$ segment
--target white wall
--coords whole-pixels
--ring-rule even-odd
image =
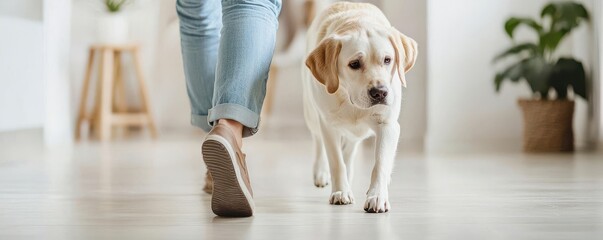
[[[593,1],[593,9],[594,15],[593,19],[594,23],[594,29],[597,31],[595,35],[595,39],[597,40],[595,47],[598,58],[595,58],[595,62],[599,68],[594,68],[594,73],[597,81],[595,81],[593,85],[595,90],[594,100],[595,100],[594,110],[595,118],[598,123],[595,128],[597,132],[593,134],[598,135],[599,146],[603,147],[603,85],[601,77],[602,75],[601,69],[603,68],[603,12],[603,4],[599,1]]]
[[[157,54],[162,57],[156,59],[156,68],[152,74],[156,76],[154,80],[155,87],[154,95],[158,97],[156,104],[157,120],[159,127],[165,131],[188,131],[192,130],[190,123],[190,111],[189,102],[186,90],[180,43],[179,26],[175,6],[175,0],[161,1],[158,25],[158,43]]]
[[[578,0],[589,10],[591,17],[591,23],[583,26],[575,30],[569,40],[570,44],[568,52],[572,56],[580,60],[585,65],[585,69],[591,81],[589,92],[589,98],[588,102],[581,99],[578,103],[574,121],[575,134],[577,139],[576,144],[578,148],[590,149],[596,146],[596,142],[598,137],[598,130],[599,118],[594,115],[598,112],[596,108],[599,106],[599,95],[602,93],[597,89],[599,82],[599,68],[597,68],[599,53],[593,49],[597,49],[596,34],[597,36],[596,28],[601,24],[597,22],[598,12],[596,8],[595,0]]]
[[[509,143],[514,147],[520,147],[522,126],[521,113],[516,104],[516,98],[530,96],[526,86],[505,84],[500,94],[494,94],[492,79],[495,69],[490,63],[492,56],[511,44],[502,31],[502,25],[507,17],[514,15],[536,16],[545,0],[524,1],[518,0],[485,1],[475,0],[436,0],[424,1],[402,0],[381,0],[380,4],[393,25],[419,42],[420,51],[419,62],[409,74],[409,86],[405,92],[405,100],[401,119],[403,139],[421,139],[427,130],[429,135],[428,144],[433,147],[443,146],[453,142]],[[150,89],[155,114],[162,129],[189,129],[189,107],[185,89],[180,52],[177,20],[174,8],[174,1],[142,0],[126,8],[130,15],[132,39],[143,43],[143,63]],[[0,129],[9,129],[2,123],[11,120],[11,128],[42,126],[43,110],[40,84],[28,83],[39,78],[41,72],[35,70],[36,53],[40,51],[33,42],[30,49],[9,48],[1,48],[0,61],[4,61],[0,76],[15,76],[17,61],[12,60],[13,55],[18,60],[29,59],[28,71],[19,70],[19,77],[27,80],[8,81],[6,77],[1,79],[5,87],[0,88],[0,106],[3,110],[17,106],[14,102],[27,101],[28,107],[20,107],[16,116],[14,110],[1,112]],[[96,18],[103,12],[98,2],[82,0],[69,0],[73,5],[71,17],[71,54],[68,96],[70,121],[75,116],[86,59],[87,47],[95,41]],[[299,89],[299,66],[279,72],[273,118],[283,127],[303,127]],[[26,24],[41,20],[41,0],[0,1],[0,15],[10,15],[11,20]],[[589,46],[583,44],[584,37],[588,38],[588,29],[583,29],[564,44],[565,52],[575,52],[579,58],[589,58]],[[587,121],[585,103],[579,101],[576,117],[576,133],[579,141],[592,131],[584,126]],[[22,40],[37,41],[35,37],[0,39],[2,45],[26,46]],[[17,33],[13,30],[18,27],[20,36],[30,34],[27,29],[11,23],[10,34],[0,33],[4,36]],[[7,31],[7,20],[0,20],[0,31]],[[28,91],[19,90],[25,88],[13,84],[29,84]],[[64,69],[66,65],[58,64],[58,68]],[[591,5],[593,0],[582,0]],[[603,111],[603,107],[599,104],[599,113]],[[284,34],[282,28],[278,38]],[[58,4],[55,0],[48,4]],[[22,54],[12,54],[17,50]]]
[[[68,145],[73,142],[72,128],[70,115],[72,111],[69,107],[69,103],[72,98],[68,93],[71,88],[69,83],[70,79],[69,74],[70,66],[69,61],[71,25],[70,21],[71,17],[71,0],[44,0],[43,18],[44,20],[44,60],[43,64],[44,78],[44,141],[47,146],[63,146]],[[26,92],[26,89],[22,89],[21,92]]]
[[[35,21],[42,21],[42,5],[43,0],[0,0],[0,15],[32,20]]]
[[[18,17],[13,15],[9,16],[4,16],[0,12],[0,58],[0,110],[0,131],[6,131],[29,128],[41,128],[43,123],[44,113],[43,72],[42,66],[43,60],[43,31],[42,22]]]
[[[0,90],[0,124],[0,131],[8,131],[29,128],[41,128],[43,123],[44,115],[42,59],[43,59],[43,51],[42,0],[24,0],[20,1],[0,1],[0,47],[0,82],[2,86]]]
[[[517,0],[482,1],[478,0],[430,0],[428,4],[428,28],[429,42],[428,73],[429,77],[428,90],[428,146],[432,149],[438,149],[456,145],[461,142],[481,146],[502,144],[515,149],[521,147],[522,117],[516,102],[519,97],[530,97],[530,91],[525,83],[514,85],[504,82],[500,95],[494,93],[493,77],[496,69],[491,63],[492,57],[512,44],[505,34],[503,28],[504,21],[512,15],[537,17],[542,6],[549,1],[541,0],[526,1]],[[583,100],[578,100],[575,127],[578,142],[584,141],[586,105]],[[572,39],[570,37],[561,47],[563,53],[571,50]],[[576,44],[586,44],[577,39],[573,39]],[[518,34],[523,37],[527,30],[522,30]]]

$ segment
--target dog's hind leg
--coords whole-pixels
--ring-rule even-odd
[[[356,140],[344,139],[343,142],[342,150],[344,162],[346,166],[347,174],[347,178],[350,185],[352,185],[353,181],[354,171],[354,161],[356,157],[358,146],[361,141],[360,140]]]
[[[323,142],[321,138],[313,135],[314,149],[314,160],[315,158],[313,172],[314,182],[315,186],[322,188],[329,185],[331,178],[328,161],[326,155]]]

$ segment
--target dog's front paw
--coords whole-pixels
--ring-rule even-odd
[[[314,174],[314,183],[316,187],[322,188],[328,185],[329,185],[331,177],[330,178],[330,173],[327,171],[319,171]]]
[[[389,203],[387,195],[382,194],[379,194],[375,195],[367,196],[367,199],[364,205],[364,210],[369,213],[379,213],[388,212],[390,207],[390,203]]]
[[[354,199],[353,195],[351,191],[335,191],[337,192],[333,192],[330,197],[330,204],[339,205],[343,205],[352,204],[354,203]]]

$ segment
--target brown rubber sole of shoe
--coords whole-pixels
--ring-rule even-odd
[[[213,179],[213,189],[211,205],[212,210],[217,216],[232,217],[248,217],[253,215],[253,203],[249,192],[244,189],[246,187],[242,181],[240,173],[234,168],[239,168],[237,160],[233,158],[234,152],[228,150],[222,137],[211,136],[202,144],[202,152],[203,158]]]

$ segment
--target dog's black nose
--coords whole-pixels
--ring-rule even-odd
[[[369,95],[374,104],[383,103],[386,98],[388,94],[387,89],[384,87],[380,87],[376,88],[371,88],[369,91]]]

